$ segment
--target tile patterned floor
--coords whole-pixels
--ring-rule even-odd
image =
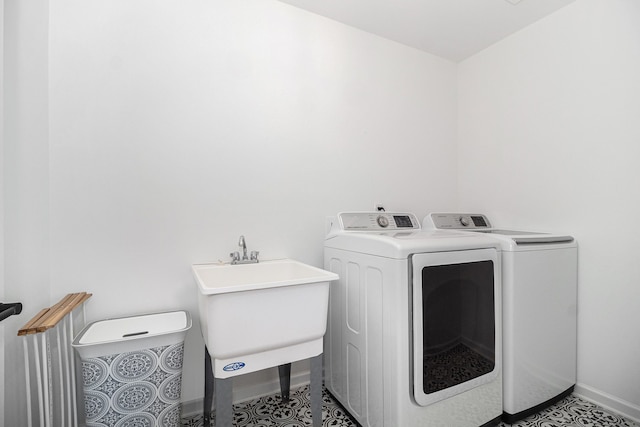
[[[640,424],[624,418],[619,415],[604,409],[590,402],[584,400],[572,395],[571,395],[554,405],[542,411],[512,425],[520,427],[632,427],[640,427]],[[508,427],[509,424],[501,423],[500,427]]]
[[[234,427],[304,427],[311,426],[311,414],[308,387],[303,387],[292,391],[290,401],[286,406],[280,403],[279,395],[271,395],[240,404],[234,406]],[[512,425],[519,427],[640,427],[640,425],[591,403],[574,396],[569,396],[555,405]],[[333,399],[325,390],[323,394],[323,427],[359,427]],[[182,427],[204,427],[202,414],[198,416],[183,418]],[[509,427],[509,424],[501,423],[499,427]]]

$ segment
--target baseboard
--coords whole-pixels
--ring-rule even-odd
[[[233,404],[240,403],[276,393],[280,393],[280,387],[279,380],[277,379],[271,381],[254,384],[247,386],[233,387]],[[203,398],[182,402],[182,417],[191,417],[202,413],[203,409]],[[310,379],[308,371],[297,373],[291,373],[290,388],[292,390],[309,384]]]
[[[606,409],[619,414],[635,422],[640,423],[640,406],[634,404],[583,384],[576,384],[574,391],[575,395],[598,405]]]

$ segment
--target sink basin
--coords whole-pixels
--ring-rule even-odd
[[[291,259],[282,259],[250,264],[239,264],[235,265],[225,264],[199,264],[192,266],[201,293],[206,295],[254,290],[319,282],[330,280],[337,280],[338,275]]]
[[[282,259],[250,264],[233,265],[227,264],[195,264],[192,268],[198,287],[199,315],[204,340],[212,360],[214,376],[218,378],[226,378],[313,357],[322,353],[322,340],[326,330],[329,287],[329,282],[339,278],[336,274],[290,259]]]

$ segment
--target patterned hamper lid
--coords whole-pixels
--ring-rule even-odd
[[[97,354],[115,354],[121,352],[153,347],[159,345],[171,345],[183,340],[187,331],[191,328],[192,322],[189,312],[185,311],[170,312],[150,314],[119,318],[102,320],[88,324],[75,338],[72,345],[79,353],[81,357],[93,357]]]

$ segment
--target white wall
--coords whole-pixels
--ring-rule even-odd
[[[16,336],[17,330],[42,308],[47,307],[50,301],[48,238],[49,234],[48,187],[48,67],[47,63],[48,1],[37,1],[5,0],[3,23],[4,38],[3,147],[3,190],[4,202],[3,241],[5,297],[8,302],[23,302],[23,314],[4,320],[5,336],[4,348],[5,358],[5,383],[10,392],[5,395],[5,411],[3,415],[7,426],[16,426],[24,423],[24,417],[14,417],[25,410],[25,404],[22,341]]]
[[[53,302],[69,292],[85,290],[94,294],[87,308],[90,320],[136,313],[184,308],[197,315],[196,290],[189,268],[192,263],[225,259],[237,246],[238,236],[244,233],[250,250],[260,250],[264,259],[287,256],[321,266],[325,217],[341,210],[370,210],[377,201],[391,208],[424,214],[435,207],[455,204],[455,143],[456,87],[455,64],[270,0],[170,1],[144,0],[132,2],[57,0],[49,5],[49,102],[48,187],[50,250],[50,292]],[[188,401],[202,397],[202,345],[197,321],[187,340],[183,398]]]
[[[5,302],[4,286],[4,125],[4,60],[4,31],[0,31],[0,303]],[[0,413],[5,414],[5,397],[4,374],[5,357],[4,354],[4,339],[5,329],[4,324],[0,324]],[[0,0],[0,22],[4,23],[4,0]],[[4,415],[0,419],[0,426],[4,426]]]
[[[581,0],[470,58],[459,65],[459,203],[463,210],[485,212],[499,224],[563,231],[575,235],[579,243],[579,284],[578,389],[583,394],[640,418],[640,324],[637,307],[640,297],[638,252],[640,205],[638,186],[640,182],[640,40],[640,3],[633,0]]]

